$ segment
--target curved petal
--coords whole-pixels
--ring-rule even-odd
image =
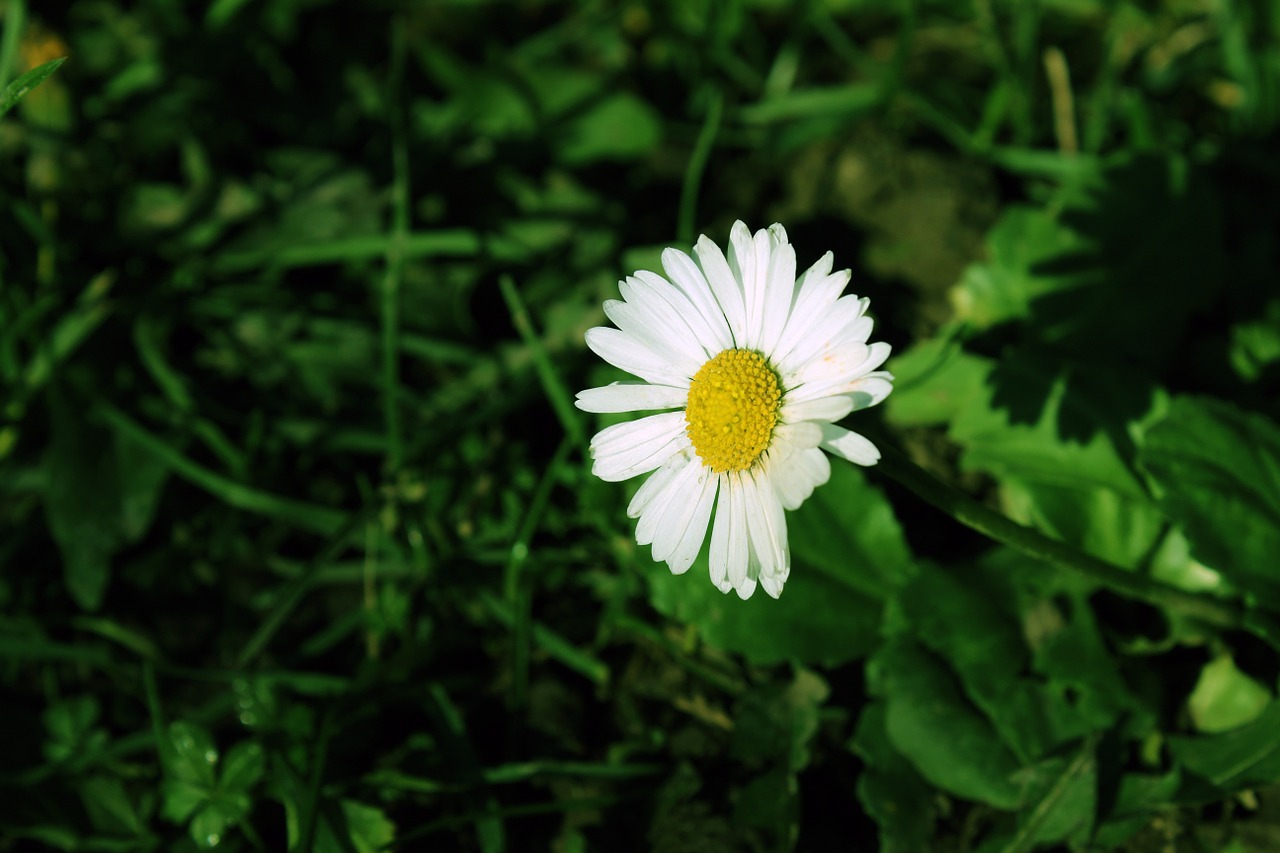
[[[779,355],[774,361],[783,379],[789,386],[796,384],[794,376],[816,358],[822,356],[843,342],[846,337],[846,330],[857,324],[868,304],[868,300],[850,296],[842,297],[826,309],[825,314],[816,320],[804,335],[789,352]]]
[[[593,437],[589,449],[594,461],[592,472],[606,481],[620,481],[653,470],[663,464],[669,456],[690,445],[685,431],[683,412],[670,412],[607,427]]]
[[[641,545],[654,544],[653,558],[657,561],[664,561],[666,554],[659,554],[656,541],[665,534],[664,525],[668,522],[675,523],[678,518],[694,509],[697,495],[691,487],[697,481],[702,466],[687,459],[684,464],[665,485],[661,493],[656,496],[639,519],[636,530],[636,542]]]
[[[772,353],[776,347],[786,325],[796,286],[796,261],[794,248],[786,242],[785,230],[776,224],[769,229],[774,242],[766,277],[763,322],[759,347],[762,352]]]
[[[715,342],[704,343],[704,339],[710,337],[710,332],[702,328],[701,319],[689,300],[676,288],[656,273],[641,271],[619,283],[620,291],[630,304],[643,313],[643,318],[651,328],[651,334],[661,338],[667,345],[688,356],[700,367],[708,357],[708,347],[715,349]]]
[[[745,532],[742,528],[745,523],[745,516],[739,517],[742,501],[734,499],[734,493],[737,488],[734,475],[723,473],[718,475],[719,489],[709,555],[710,579],[719,591],[726,593],[734,586],[729,576],[730,565],[745,565],[747,560]]]
[[[671,386],[640,383],[614,382],[607,386],[586,389],[577,393],[574,405],[581,410],[594,413],[611,413],[660,410],[685,407],[689,389]]]
[[[884,400],[892,390],[892,375],[882,370],[862,378],[853,384],[853,390],[846,395],[851,402],[854,410],[860,410],[877,404]]]
[[[855,400],[847,396],[833,396],[798,402],[785,400],[779,412],[780,417],[784,423],[794,423],[804,421],[817,421],[834,422],[844,417],[853,411],[856,406]]]
[[[863,466],[873,465],[880,459],[880,453],[872,442],[858,434],[833,425],[822,425],[824,437],[821,447],[828,452],[847,460]]]
[[[588,347],[607,362],[652,384],[689,387],[693,373],[684,374],[675,366],[661,358],[641,342],[621,330],[605,327],[594,327],[586,331],[585,338]]]
[[[789,510],[797,509],[812,493],[816,487],[824,484],[829,480],[831,469],[827,457],[820,449],[813,448],[792,455],[782,464],[773,467],[771,474],[782,505]]]
[[[663,515],[653,540],[653,559],[667,562],[672,572],[678,574],[685,572],[692,563],[705,538],[707,525],[714,499],[717,477],[706,465],[698,465],[692,482],[681,482],[680,488],[688,493],[671,504]]]
[[[746,312],[742,284],[734,275],[721,249],[703,234],[696,245],[694,252],[698,265],[708,284],[726,320],[734,346],[743,346],[746,319]]]
[[[673,455],[648,477],[633,497],[627,508],[627,516],[636,520],[645,513],[651,503],[659,499],[673,478],[680,472],[693,456],[691,449],[687,448]]]
[[[606,316],[621,330],[640,342],[679,373],[693,375],[705,361],[705,354],[694,340],[686,325],[673,316],[663,316],[639,304],[608,299],[603,305]],[[684,326],[684,334],[680,335],[680,326]]]
[[[714,342],[717,352],[733,347],[733,339],[725,313],[717,302],[711,287],[702,271],[686,253],[668,247],[662,254],[662,264],[672,282],[692,304],[708,330],[709,338],[703,341],[704,347],[710,342]]]

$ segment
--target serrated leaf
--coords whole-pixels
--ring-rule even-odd
[[[1146,432],[1139,461],[1157,485],[1160,508],[1186,533],[1196,557],[1272,608],[1280,608],[1280,572],[1276,572],[1276,554],[1280,552],[1280,428],[1267,418],[1212,399],[1183,397],[1174,400],[1165,419]]]
[[[708,643],[742,654],[755,663],[769,663],[791,659],[809,664],[835,665],[864,655],[877,645],[883,598],[912,571],[912,560],[892,511],[883,494],[850,465],[836,461],[830,479],[796,512],[788,513],[789,535],[793,550],[793,571],[778,601],[759,591],[748,601],[720,593],[710,582],[706,548],[687,574],[673,577],[661,564],[646,568],[652,603],[663,614],[697,626]]]

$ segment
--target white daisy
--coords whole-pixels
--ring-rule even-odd
[[[596,327],[585,333],[588,346],[606,361],[644,380],[585,390],[576,395],[578,408],[595,413],[675,410],[604,428],[590,442],[594,473],[606,481],[619,481],[654,471],[631,500],[627,515],[637,519],[636,542],[652,545],[652,556],[678,574],[688,569],[700,551],[715,507],[709,557],[711,580],[723,593],[733,589],[746,600],[759,583],[771,597],[779,596],[791,568],[784,509],[795,510],[831,473],[824,451],[862,465],[873,465],[881,455],[870,440],[833,424],[851,412],[881,402],[891,390],[892,375],[878,370],[890,353],[889,344],[867,342],[872,329],[865,298],[840,295],[850,279],[849,269],[832,274],[833,255],[829,252],[797,279],[795,253],[779,223],[753,235],[740,220],[732,228],[729,258],[704,235],[699,240],[692,256],[668,247],[661,257],[668,278],[642,270],[619,284],[624,301],[607,300],[603,310],[618,328]]]

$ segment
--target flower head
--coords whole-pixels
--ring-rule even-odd
[[[878,369],[891,352],[887,343],[867,343],[872,327],[865,298],[841,295],[851,276],[847,269],[833,274],[830,251],[797,279],[795,253],[781,224],[753,234],[740,220],[732,227],[729,256],[703,235],[692,256],[668,247],[661,257],[667,278],[642,270],[619,284],[624,301],[606,301],[604,311],[618,328],[596,327],[586,333],[586,344],[607,362],[642,379],[581,391],[576,406],[590,412],[666,411],[602,429],[590,442],[594,474],[615,482],[651,472],[630,503],[627,515],[637,519],[636,542],[651,545],[654,559],[667,562],[673,574],[687,571],[700,551],[714,512],[710,549],[710,579],[723,593],[733,589],[745,600],[759,586],[776,599],[791,572],[784,509],[797,509],[831,474],[825,452],[867,466],[879,460],[879,451],[865,438],[833,424],[851,412],[881,402],[891,390],[892,375]]]

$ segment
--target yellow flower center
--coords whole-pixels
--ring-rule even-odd
[[[730,349],[721,352],[703,365],[693,377],[688,396],[686,412],[687,433],[698,456],[717,473],[748,469],[768,447],[777,420],[781,393],[778,377],[763,356],[750,350]]]

